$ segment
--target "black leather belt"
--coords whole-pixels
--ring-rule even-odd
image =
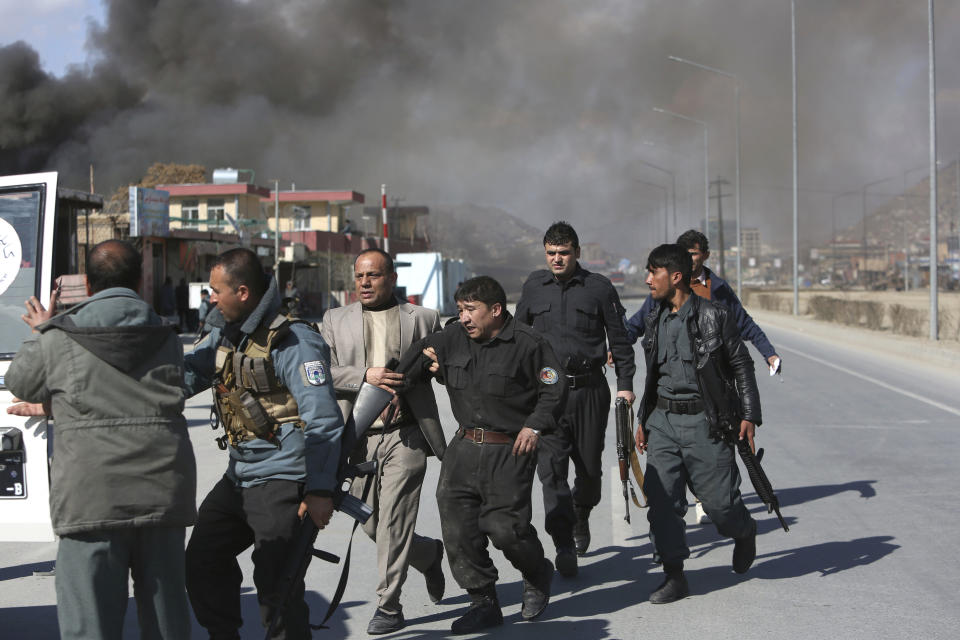
[[[566,374],[565,376],[567,383],[569,389],[574,389],[597,385],[602,381],[606,381],[601,371],[596,371],[594,372],[590,372],[578,374]]]
[[[673,413],[682,414],[696,414],[704,411],[704,403],[700,399],[686,400],[673,400],[662,397],[658,397],[657,402],[657,408]]]

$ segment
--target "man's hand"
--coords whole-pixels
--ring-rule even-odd
[[[324,528],[330,521],[334,509],[332,497],[324,497],[307,494],[303,499],[298,510],[298,517],[302,519],[307,512],[319,530]]]
[[[607,350],[607,355],[606,366],[611,367],[615,366],[614,365],[614,361],[612,351]]]
[[[633,391],[623,390],[625,391],[618,391],[616,395],[617,398],[623,398],[627,400],[628,404],[633,405],[636,400],[636,397]]]
[[[432,347],[426,347],[422,353],[429,358],[432,362],[429,368],[430,374],[435,374],[439,372],[440,366],[438,361],[438,357],[434,348]]]
[[[751,451],[755,453],[756,449],[754,440],[756,426],[751,422],[746,420],[742,420],[740,430],[739,439],[742,440],[746,437],[750,445]]]
[[[11,402],[15,403],[7,408],[7,413],[13,415],[24,417],[31,417],[48,416],[52,413],[48,403],[28,403],[14,397]]]
[[[646,436],[642,425],[638,424],[637,431],[636,430],[635,440],[638,452],[642,454],[646,451],[647,447]]]
[[[777,373],[782,365],[782,359],[776,354],[775,354],[767,358],[768,367],[772,368],[776,367]]]
[[[389,390],[392,387],[399,387],[403,386],[404,380],[404,375],[393,371],[384,367],[370,367],[366,371],[364,380],[369,383]]]
[[[529,427],[523,427],[516,437],[512,451],[513,455],[521,455],[534,452],[536,450],[539,439],[538,435],[534,430]]]
[[[40,302],[35,296],[31,296],[25,303],[27,313],[20,318],[33,329],[39,325],[49,320],[55,315],[54,312],[59,295],[59,287],[52,289],[48,308],[44,309]]]

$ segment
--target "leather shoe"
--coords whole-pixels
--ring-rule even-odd
[[[576,507],[574,509],[576,519],[573,530],[573,536],[576,549],[578,556],[584,556],[588,550],[591,540],[591,536],[588,519],[590,512],[590,508]]]
[[[402,612],[391,614],[384,612],[378,608],[375,613],[368,626],[367,633],[371,635],[380,635],[389,633],[403,629],[405,625],[405,621]]]
[[[752,533],[745,537],[735,539],[732,565],[735,572],[739,574],[746,573],[752,565],[756,556],[756,524],[754,521]]]
[[[544,558],[539,574],[531,579],[524,577],[523,584],[521,616],[524,620],[532,620],[539,616],[545,609],[549,601],[550,590],[554,569],[554,565]]]
[[[664,581],[649,597],[649,602],[653,604],[662,604],[674,602],[689,596],[689,589],[687,581],[682,571],[678,573],[668,573]]]
[[[558,547],[555,562],[557,571],[565,578],[571,578],[576,576],[578,572],[578,562],[574,547]]]
[[[440,540],[436,540],[437,552],[435,561],[424,573],[426,584],[427,594],[432,603],[437,604],[442,600],[445,588],[445,577],[443,572],[442,563],[444,552],[444,548],[443,544]]]
[[[464,615],[453,622],[450,631],[455,635],[472,633],[503,624],[503,618],[499,603],[489,598],[481,598],[474,601]]]

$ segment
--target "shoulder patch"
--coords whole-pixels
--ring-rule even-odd
[[[319,386],[324,384],[327,380],[327,368],[322,361],[311,361],[303,364],[304,378],[307,383],[313,386]]]
[[[539,378],[542,383],[550,385],[558,383],[559,377],[558,372],[554,369],[550,367],[543,367],[539,373]]]

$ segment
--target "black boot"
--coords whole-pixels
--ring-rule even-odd
[[[592,508],[588,507],[574,506],[574,511],[576,519],[573,532],[574,541],[578,556],[584,556],[590,546],[591,537],[588,519]]]
[[[578,572],[578,565],[576,551],[573,545],[566,545],[562,546],[557,546],[557,553],[555,563],[557,571],[565,578],[571,578],[576,576]]]
[[[689,596],[689,588],[683,570],[682,563],[678,565],[664,565],[666,577],[664,581],[649,597],[649,601],[653,604],[662,604],[674,602]]]
[[[745,573],[752,565],[756,556],[756,522],[753,520],[752,531],[748,536],[735,539],[735,543],[732,563],[734,571],[739,574]]]
[[[471,604],[465,614],[452,623],[451,632],[455,635],[468,634],[503,624],[503,617],[493,584],[477,589],[467,589],[471,599]]]
[[[521,616],[525,620],[531,620],[539,616],[548,605],[554,568],[553,564],[544,558],[539,573],[534,576],[524,576],[523,584]]]
[[[371,635],[380,635],[394,632],[403,629],[405,625],[405,621],[402,612],[394,614],[390,614],[383,611],[378,608],[368,625],[367,633]]]

